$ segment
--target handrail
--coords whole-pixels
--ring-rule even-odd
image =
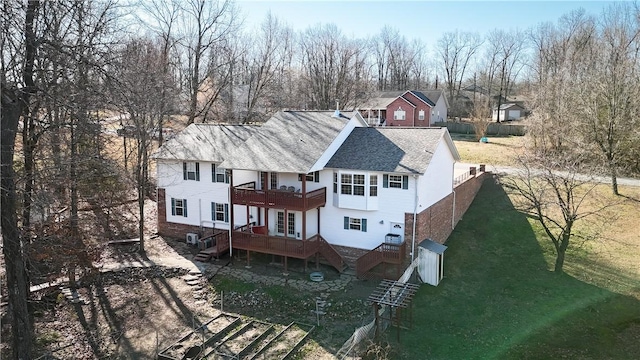
[[[232,199],[234,204],[263,207],[278,208],[285,208],[302,211],[323,206],[326,202],[326,187],[318,189],[305,193],[277,190],[262,190],[246,188],[232,187]]]
[[[379,245],[375,248],[356,259],[356,274],[361,277],[365,273],[381,263],[401,264],[405,257],[406,251],[406,243],[402,242],[401,244],[383,243]]]
[[[249,182],[234,186],[237,188],[241,188],[254,189],[256,188],[256,182],[254,181],[250,181],[252,182]]]
[[[340,272],[342,272],[345,266],[344,260],[340,254],[323,238],[319,235],[316,235],[319,242],[319,246],[318,248],[323,257],[328,260],[330,264],[334,267]]]

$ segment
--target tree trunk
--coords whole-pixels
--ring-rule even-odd
[[[3,83],[2,106],[0,130],[0,214],[3,243],[3,252],[5,261],[9,306],[11,317],[13,359],[31,359],[32,330],[27,305],[28,296],[25,266],[22,248],[22,242],[17,220],[17,210],[13,161],[13,155],[18,121],[27,103],[16,97],[10,99],[9,91],[15,96],[15,91],[10,91]]]
[[[612,190],[614,195],[619,195],[618,185],[617,178],[617,170],[615,165],[612,160],[609,160],[609,171],[610,173]]]

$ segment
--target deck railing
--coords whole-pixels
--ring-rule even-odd
[[[318,240],[319,240],[319,244],[318,248],[321,255],[335,268],[341,273],[345,267],[344,261],[342,257],[325,239],[320,236],[317,236]]]
[[[234,187],[232,190],[232,201],[234,204],[272,208],[284,208],[292,210],[297,210],[304,211],[326,205],[326,187],[305,193],[301,193],[282,190],[258,190],[247,188],[242,188]]]
[[[247,231],[233,231],[232,242],[234,249],[239,249],[264,253],[291,257],[305,259],[318,252],[318,241],[314,238],[305,241],[293,238],[284,237],[259,234],[255,234]]]
[[[383,263],[396,264],[396,265],[400,264],[404,261],[406,250],[406,242],[399,244],[383,243],[360,257],[356,261],[356,274],[360,277],[379,264]]]

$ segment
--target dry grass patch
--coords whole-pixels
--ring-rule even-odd
[[[511,165],[515,163],[516,157],[522,149],[523,143],[525,138],[521,136],[497,137],[489,137],[489,143],[483,143],[476,141],[474,137],[470,137],[456,134],[452,134],[454,142],[463,162],[492,165]]]

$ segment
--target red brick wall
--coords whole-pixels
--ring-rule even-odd
[[[452,220],[454,225],[458,223],[473,201],[483,182],[491,174],[482,172],[457,186],[454,190],[456,196],[452,193],[435,204],[416,215],[416,245],[423,240],[427,238],[439,243],[445,243],[452,231]],[[413,213],[405,213],[405,239],[412,239],[413,225]],[[407,255],[410,259],[411,244],[407,245]],[[453,213],[454,209],[454,196],[455,198],[455,219]]]
[[[419,127],[424,126],[429,126],[430,122],[431,111],[431,107],[422,100],[418,98],[411,93],[406,93],[405,96],[408,99],[416,106],[415,111],[415,126]],[[425,116],[424,120],[419,120],[419,111],[422,110],[425,112]],[[413,126],[411,123],[407,126]]]
[[[388,126],[413,126],[414,107],[409,103],[405,100],[400,97],[387,106],[386,113],[386,119],[385,124]],[[394,113],[399,107],[405,111],[405,120],[394,120]]]
[[[331,245],[342,257],[345,262],[351,269],[355,269],[355,264],[357,259],[361,256],[368,252],[369,250],[360,249],[356,248],[336,245]]]

